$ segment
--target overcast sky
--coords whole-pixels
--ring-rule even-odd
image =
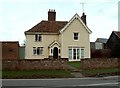
[[[21,44],[25,39],[24,31],[28,30],[34,26],[38,23],[43,20],[47,20],[48,16],[48,10],[51,9],[55,9],[56,11],[56,20],[61,21],[68,21],[73,17],[75,13],[77,13],[81,16],[83,11],[82,6],[80,3],[84,2],[84,11],[87,16],[87,26],[92,30],[92,34],[90,36],[90,41],[92,41],[92,42],[96,40],[96,38],[109,38],[110,35],[112,31],[118,31],[118,1],[120,0],[1,0],[0,3],[0,41],[20,41]]]

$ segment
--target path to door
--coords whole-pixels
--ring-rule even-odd
[[[76,78],[80,78],[84,77],[81,73],[81,71],[80,73],[81,69],[78,69],[70,65],[68,65],[70,71],[72,75]]]

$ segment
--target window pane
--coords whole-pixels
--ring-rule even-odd
[[[51,48],[51,53],[52,55],[53,51]]]
[[[81,52],[81,58],[84,58],[84,49],[82,47]]]
[[[76,49],[73,49],[73,59],[76,59]]]
[[[74,33],[74,40],[78,40],[78,33]]]
[[[42,42],[42,38],[41,35],[38,36],[40,42],[41,40]]]
[[[37,41],[37,33],[35,36],[35,41]]]
[[[77,49],[77,59],[80,59],[80,49]]]
[[[38,47],[37,50],[37,55],[41,54],[40,53],[40,47]]]
[[[59,48],[59,52],[60,54],[60,50]]]
[[[40,47],[40,51],[39,49],[40,53],[41,56],[43,53],[43,47]]]
[[[72,59],[72,49],[69,49],[69,59]]]
[[[36,55],[36,47],[33,47],[33,54]]]

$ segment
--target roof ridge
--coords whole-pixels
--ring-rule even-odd
[[[42,21],[49,22],[69,22],[67,21],[54,21],[42,20],[41,23]],[[40,23],[40,22],[39,21],[39,23]]]
[[[42,32],[47,33],[45,32],[53,33],[57,33],[69,22],[67,21],[51,21],[43,20],[37,24],[30,29],[26,31],[25,30],[25,34],[29,32]]]
[[[120,36],[117,34],[120,33],[119,31],[113,31],[120,39]]]
[[[0,41],[1,42],[20,42],[18,41]]]

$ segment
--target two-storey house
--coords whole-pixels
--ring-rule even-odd
[[[76,13],[69,21],[56,21],[56,14],[55,10],[49,10],[48,13],[48,20],[43,20],[32,28],[27,31],[25,31],[26,40],[25,55],[25,59],[43,59],[47,58],[54,59],[67,59],[70,61],[80,61],[82,57],[83,58],[90,58],[90,44],[89,35],[92,33],[90,29],[87,27],[86,22],[86,16],[84,12],[81,17]]]

